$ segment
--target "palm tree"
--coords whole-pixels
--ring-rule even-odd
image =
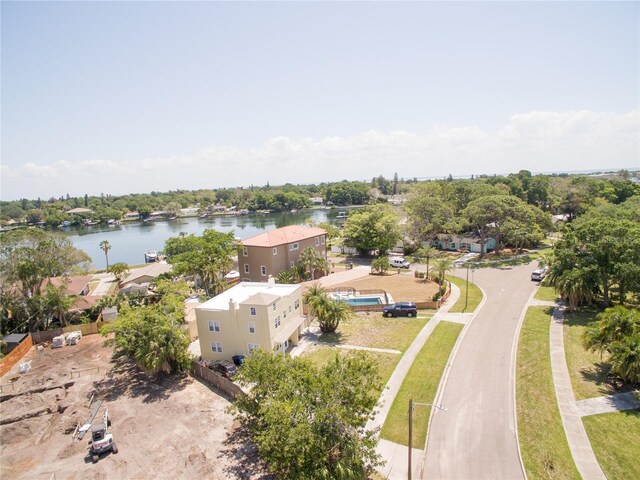
[[[431,246],[426,246],[421,248],[416,252],[416,256],[420,259],[426,259],[427,268],[425,280],[428,281],[429,275],[429,269],[430,259],[439,256],[439,251],[435,248]]]
[[[623,339],[624,340],[614,343],[611,347],[611,356],[610,361],[612,365],[612,371],[624,380],[633,383],[640,383],[640,334],[636,333]]]
[[[106,259],[106,267],[108,270],[109,266],[108,257],[108,252],[111,248],[111,246],[108,240],[103,240],[99,245],[100,249],[104,251]]]
[[[640,312],[620,306],[609,308],[598,315],[598,323],[586,331],[583,336],[583,342],[585,347],[589,350],[600,352],[601,356],[606,351],[611,353],[613,344],[617,342],[621,342],[639,332],[640,332]]]
[[[309,317],[312,319],[318,315],[318,311],[323,310],[328,299],[326,290],[317,282],[310,286],[303,296],[303,302],[307,305]]]
[[[586,269],[575,268],[575,269],[564,270],[559,276],[556,276],[552,267],[551,273],[552,273],[550,280],[560,296],[568,300],[570,311],[575,311],[580,304],[589,303],[593,300],[597,286],[594,282],[592,272]]]
[[[69,315],[69,311],[74,303],[74,298],[66,294],[64,285],[58,288],[48,284],[45,290],[45,294],[42,299],[42,306],[41,313],[46,319],[46,324],[45,328],[47,328],[53,319],[59,320],[60,324],[64,326],[68,325]]]
[[[291,270],[284,270],[276,274],[275,277],[276,282],[280,284],[289,284],[293,283],[294,277],[293,271]]]
[[[323,308],[318,313],[318,320],[320,329],[324,333],[332,333],[336,331],[340,323],[347,320],[351,315],[351,309],[348,304],[342,301],[331,299],[326,297],[327,301],[323,304]]]
[[[127,263],[123,262],[116,262],[106,269],[107,271],[115,276],[118,283],[121,283],[125,277],[129,274],[129,267]]]
[[[305,270],[309,272],[312,280],[314,280],[314,274],[316,269],[320,269],[325,267],[326,261],[318,251],[312,247],[306,247],[301,253],[299,257],[299,264],[304,266]]]
[[[446,257],[440,257],[435,261],[434,268],[438,274],[439,278],[439,283],[440,291],[442,294],[442,288],[445,278],[446,274],[452,272],[454,267],[452,260]]]

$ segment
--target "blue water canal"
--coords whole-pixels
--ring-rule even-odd
[[[294,212],[288,212],[234,216],[225,215],[208,218],[184,218],[171,221],[149,222],[124,222],[120,225],[71,226],[60,229],[66,234],[76,247],[86,252],[91,258],[96,269],[105,269],[105,256],[99,245],[101,241],[107,240],[111,246],[108,254],[110,263],[125,262],[131,265],[144,263],[144,252],[151,250],[163,250],[166,239],[177,236],[182,232],[199,235],[206,229],[213,229],[220,232],[233,232],[236,238],[244,239],[271,229],[290,225],[326,222],[339,226],[344,219],[337,218],[339,210],[334,208],[330,210],[314,209],[307,209]],[[340,211],[347,210],[341,207]]]

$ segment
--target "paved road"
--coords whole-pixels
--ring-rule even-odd
[[[480,480],[523,479],[516,434],[512,375],[514,338],[519,320],[525,306],[536,286],[530,279],[530,273],[535,267],[526,265],[507,269],[477,269],[473,275],[473,281],[485,291],[487,299],[468,329],[459,346],[439,402],[448,410],[433,416],[423,469],[423,479]],[[457,274],[462,277],[466,272],[460,269]]]

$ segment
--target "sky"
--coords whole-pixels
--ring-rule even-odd
[[[369,180],[375,176],[416,178],[510,173],[526,168],[534,173],[640,167],[640,2],[44,2],[1,2],[0,199],[139,193],[168,190],[313,183],[343,180]]]

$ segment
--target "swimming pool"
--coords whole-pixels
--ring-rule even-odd
[[[359,297],[357,298],[350,298],[345,300],[348,305],[358,306],[361,305],[369,306],[370,305],[379,305],[383,303],[379,297]]]
[[[384,304],[382,300],[379,296],[363,297],[359,297],[340,295],[335,295],[335,294],[331,296],[335,299],[343,301],[352,306],[366,306],[379,305]]]

